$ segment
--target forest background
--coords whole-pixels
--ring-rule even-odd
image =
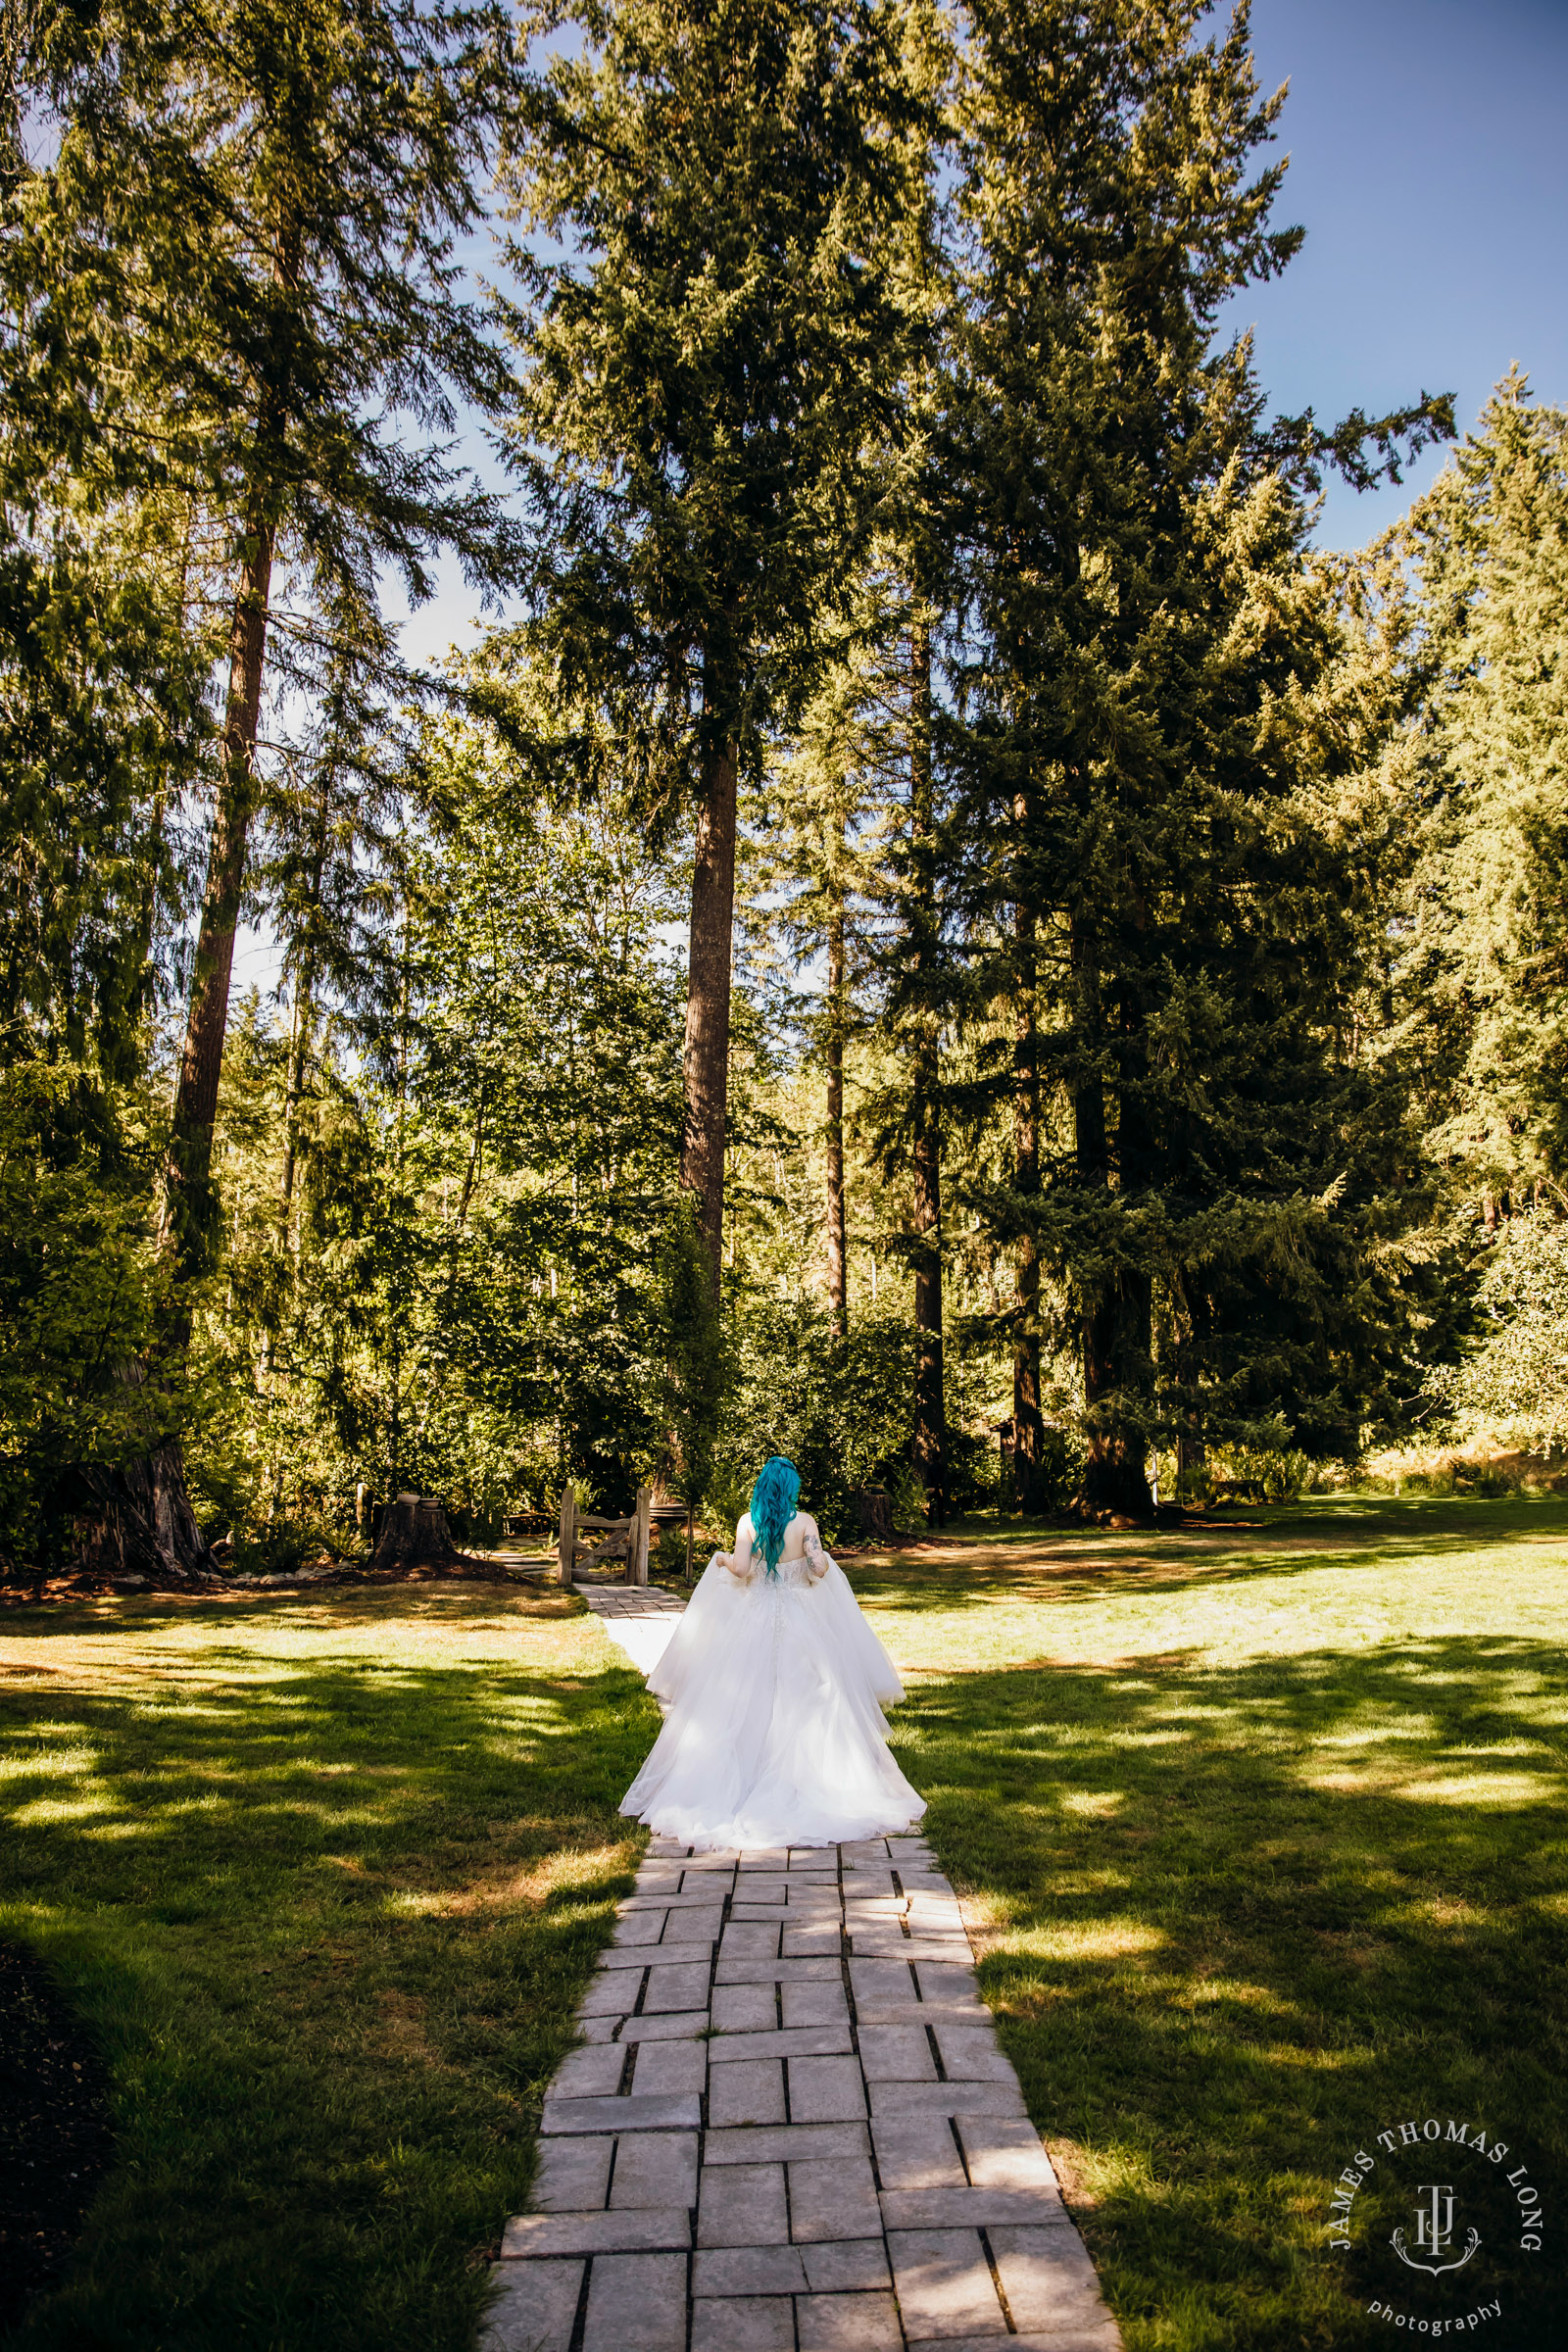
[[[79,1561],[189,1574],[221,1538],[253,1568],[360,1545],[372,1505],[407,1488],[441,1496],[470,1540],[561,1487],[612,1511],[647,1477],[727,1518],[762,1453],[790,1451],[834,1537],[879,1482],[905,1523],[979,1506],[1128,1513],[1241,1474],[1282,1493],[1394,1443],[1560,1443],[1568,1408],[1565,679],[1568,418],[1510,373],[1431,487],[1361,556],[1313,550],[1323,480],[1386,481],[1455,423],[1443,394],[1336,424],[1274,415],[1226,304],[1289,269],[1300,232],[1273,224],[1284,172],[1247,27],[1171,0],[649,4],[545,12],[226,0],[203,15],[139,4],[10,11],[0,189],[0,1554],[17,1571]],[[444,665],[413,665],[391,615],[453,560],[505,618]],[[276,993],[233,987],[242,923],[277,942]],[[475,416],[493,433],[501,489],[464,472],[453,436]]]

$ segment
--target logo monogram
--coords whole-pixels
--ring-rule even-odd
[[[1439,2258],[1452,2248],[1454,2193],[1451,2184],[1421,2184],[1417,2192],[1422,2201],[1415,2210],[1415,2241],[1417,2248]],[[1480,2245],[1480,2234],[1472,2226],[1464,2253],[1449,2261],[1418,2261],[1406,2249],[1406,2233],[1403,2229],[1395,2230],[1391,2242],[1399,2259],[1410,2268],[1423,2271],[1435,2277],[1463,2268]]]

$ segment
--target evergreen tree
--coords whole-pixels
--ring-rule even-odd
[[[961,334],[956,434],[963,451],[969,597],[978,642],[952,755],[968,829],[957,893],[1018,1036],[997,1077],[1020,1104],[1014,1184],[989,1213],[1049,1262],[1067,1301],[1082,1368],[1089,1507],[1147,1510],[1146,1455],[1156,1434],[1241,1428],[1290,1404],[1320,1436],[1348,1410],[1328,1336],[1334,1293],[1317,1198],[1354,1151],[1352,1103],[1335,1075],[1346,933],[1333,856],[1308,804],[1324,752],[1310,698],[1331,658],[1334,627],[1302,557],[1313,465],[1326,452],[1369,479],[1368,440],[1385,453],[1446,422],[1444,403],[1322,436],[1308,416],[1265,429],[1248,343],[1215,344],[1219,306],[1239,288],[1285,266],[1300,237],[1267,225],[1284,166],[1249,172],[1282,101],[1258,102],[1241,8],[1224,35],[1203,41],[1190,0],[1054,0],[1028,8],[979,6],[966,94],[969,307]],[[1064,1127],[1041,1152],[1035,1089],[1061,1104]]]
[[[868,542],[897,386],[902,318],[885,262],[891,232],[910,200],[910,129],[922,113],[904,55],[901,11],[888,0],[729,0],[699,10],[680,0],[628,0],[579,9],[584,53],[556,56],[536,79],[509,179],[525,219],[557,240],[561,259],[515,253],[530,302],[516,324],[527,366],[517,443],[538,524],[536,595],[542,635],[569,692],[593,695],[641,745],[650,813],[691,807],[697,827],[690,931],[682,1181],[697,1199],[716,1286],[722,1230],[738,778],[761,776],[767,730],[796,714],[821,674],[823,623],[848,605]]]
[[[908,633],[906,832],[900,865],[899,953],[906,967],[891,995],[889,1014],[908,1045],[907,1147],[913,1193],[911,1228],[906,1245],[913,1275],[913,1305],[916,1339],[911,1454],[936,1522],[946,1519],[947,1435],[943,1282],[943,1119],[941,1066],[943,926],[939,896],[941,859],[933,748],[932,617],[928,607],[916,603]]]
[[[662,1416],[668,1430],[673,1483],[686,1507],[686,1579],[692,1578],[694,1514],[707,1496],[712,1478],[726,1380],[722,1328],[712,1288],[709,1253],[690,1193],[677,1199],[662,1239],[658,1272],[663,1319],[664,1373],[660,1399]]]
[[[1507,1207],[1544,1183],[1560,1199],[1568,1179],[1568,414],[1532,405],[1524,377],[1510,373],[1446,470],[1396,537],[1398,552],[1413,562],[1419,634],[1408,655],[1422,693],[1423,761],[1406,807],[1420,853],[1403,905],[1396,909],[1399,989],[1428,1096],[1427,1152],[1493,1231]]]
[[[857,1015],[857,984],[865,982],[872,910],[885,886],[883,859],[895,751],[880,702],[876,664],[861,657],[836,663],[807,710],[798,739],[773,773],[764,808],[765,879],[790,893],[781,919],[798,956],[821,958],[824,982],[814,1037],[823,1071],[827,1289],[833,1336],[843,1341],[849,1323],[849,1246],[846,1200],[846,1058]]]
[[[210,567],[225,577],[224,697],[211,836],[169,1163],[171,1215],[186,1265],[199,1264],[211,1235],[210,1168],[235,932],[244,906],[268,662],[285,683],[311,684],[319,657],[403,684],[376,575],[397,570],[414,602],[428,592],[430,556],[451,546],[477,579],[497,579],[506,549],[496,508],[450,468],[443,448],[458,398],[495,409],[507,376],[502,358],[462,288],[450,239],[476,220],[487,141],[508,85],[508,43],[501,13],[429,10],[400,0],[309,0],[284,12],[239,0],[197,14],[152,0],[128,0],[91,13],[50,12],[35,41],[33,97],[59,123],[54,153],[11,192],[6,260],[18,318],[8,387],[21,426],[42,451],[63,453],[88,503],[153,486],[174,493],[217,539]]]
[[[6,485],[0,501],[0,1061],[63,1057],[95,1071],[104,1082],[133,1079],[143,1065],[156,981],[155,912],[177,894],[168,824],[169,804],[200,753],[205,737],[199,654],[181,628],[179,574],[162,538],[168,506],[158,501],[122,502],[96,518],[83,513],[66,485],[40,478],[14,432],[1,433]]]

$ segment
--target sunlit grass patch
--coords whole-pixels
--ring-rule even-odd
[[[1073,1569],[1041,1563],[1063,1540],[1003,1531],[966,1590],[976,1540],[856,1569],[864,1599],[912,1685],[894,1737],[906,1771],[930,1799],[929,1830],[965,1901],[983,1955],[981,1978],[1133,2352],[1338,2352],[1386,2340],[1323,2251],[1329,2184],[1359,2138],[1394,2116],[1456,2113],[1482,2120],[1529,2156],[1535,2179],[1568,2180],[1568,1842],[1563,1824],[1568,1597],[1557,1564],[1568,1514],[1559,1501],[1358,1503],[1268,1513],[1250,1552],[1228,1540],[1177,1538],[1163,1566],[1141,1537],[1080,1546]],[[1556,2352],[1568,2284],[1562,2232],[1547,2242],[1530,2309],[1514,2294],[1493,2343]]]
[[[983,1952],[982,1980],[1134,2352],[1325,2352],[1384,2341],[1321,2254],[1327,2185],[1364,2131],[1438,2103],[1501,2131],[1560,2195],[1568,2154],[1568,1846],[1561,1807],[1568,1703],[1560,1502],[1335,1502],[1166,1542],[961,1529],[952,1544],[851,1565],[863,1598],[910,1683],[894,1734]],[[525,2192],[533,2118],[639,1841],[613,1809],[655,1733],[656,1710],[594,1624],[558,1599],[525,1604],[463,1588],[306,1601],[96,1606],[8,1620],[0,1639],[0,1807],[7,1826],[0,1929],[46,1949],[113,2061],[122,2148],[71,2284],[24,2337],[29,2352],[284,2352],[466,2347],[484,2287],[476,2257]],[[1558,2232],[1541,2274],[1544,2315],[1492,2343],[1551,2347],[1567,2286]]]
[[[459,1589],[414,1596],[394,1589],[322,1602],[106,1604],[7,1620],[0,1737],[0,1930],[44,1950],[109,2058],[117,2097],[120,2161],[97,2203],[74,2274],[14,2340],[62,2352],[318,2347],[467,2347],[484,2292],[483,2253],[525,2194],[538,2100],[571,2035],[571,2012],[642,1839],[614,1811],[658,1721],[634,1675],[609,1670],[594,1626],[555,1597],[536,1603]]]

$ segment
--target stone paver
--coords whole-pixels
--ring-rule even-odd
[[[535,2352],[541,2341],[550,2346],[570,2344],[586,2264],[579,2260],[512,2262],[495,2266],[499,2286],[490,2306],[483,2338],[485,2352]]]
[[[508,2223],[482,2352],[1120,2352],[1120,2338],[976,1984],[959,1908],[922,1838],[901,1838],[827,1849],[699,1855],[655,1839],[579,2010],[582,2044],[564,2061],[546,2099],[531,2211]],[[646,1596],[625,1594],[616,1613],[633,1617]]]
[[[799,2352],[902,2352],[904,2341],[894,2297],[889,2293],[808,2295],[797,2302]]]
[[[704,2247],[760,2246],[790,2241],[784,2167],[777,2165],[707,2167],[703,2175],[698,2224],[698,2243]]]
[[[690,2352],[795,2352],[794,2305],[790,2296],[737,2297],[718,2302],[703,2298],[694,2307]]]
[[[620,2255],[598,2258],[592,2266],[582,2352],[685,2352],[687,2328],[685,2262],[682,2256],[663,2255]]]

